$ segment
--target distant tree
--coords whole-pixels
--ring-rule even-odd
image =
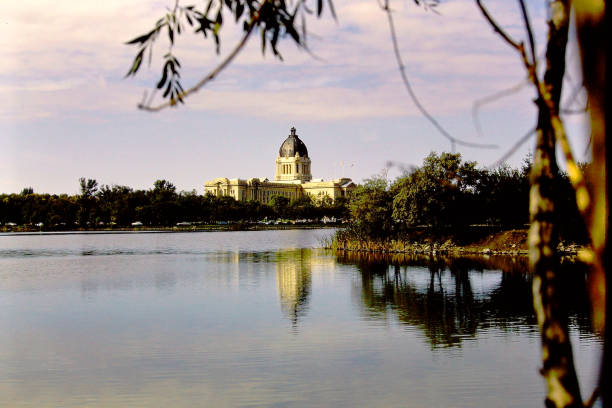
[[[183,191],[179,193],[177,198],[178,210],[177,219],[184,221],[194,222],[195,221],[203,221],[206,215],[204,209],[202,196],[199,196],[195,190],[190,191]]]
[[[177,200],[176,187],[170,182],[166,180],[156,180],[154,183],[154,187],[150,194],[150,213],[149,211],[150,222],[156,225],[163,225],[167,226],[172,225],[177,222],[177,218],[179,206]]]
[[[95,223],[94,212],[96,201],[95,193],[96,193],[98,186],[98,182],[94,179],[79,178],[79,181],[81,193],[78,200],[79,206],[79,210],[78,219],[79,223],[82,227],[93,226]]]
[[[290,201],[288,208],[289,217],[295,219],[312,219],[317,218],[317,213],[316,208],[314,204],[310,195],[303,195],[305,196],[298,197]]]
[[[130,205],[130,197],[133,193],[131,187],[115,185],[112,186],[104,185],[97,191],[98,205],[98,212],[97,214],[98,220],[107,224],[112,222],[121,225],[128,225],[135,218],[134,207]]]
[[[271,197],[269,205],[273,209],[276,216],[280,218],[287,218],[289,213],[288,212],[289,199],[286,197],[278,195],[275,195]]]

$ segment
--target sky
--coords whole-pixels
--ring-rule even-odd
[[[285,61],[278,60],[269,52],[262,56],[259,36],[254,36],[230,66],[204,88],[186,99],[186,105],[151,114],[137,109],[145,91],[150,92],[156,82],[168,44],[160,39],[150,67],[145,65],[135,78],[124,78],[137,49],[124,43],[147,31],[175,4],[172,0],[108,0],[102,1],[35,0],[26,2],[0,2],[0,10],[0,193],[16,193],[31,186],[36,193],[77,194],[79,177],[94,178],[101,184],[115,184],[150,190],[157,179],[169,180],[182,190],[202,192],[205,181],[218,177],[273,177],[278,150],[293,125],[308,148],[314,178],[350,177],[357,182],[384,172],[391,180],[412,166],[418,166],[430,152],[451,151],[450,143],[419,113],[403,87],[390,40],[388,23],[376,0],[335,0],[337,22],[328,14],[307,20],[308,42],[313,55],[298,49],[288,38],[278,45]],[[471,0],[445,0],[432,13],[408,0],[391,1],[405,70],[422,104],[456,138],[475,143],[496,144],[496,149],[457,148],[465,160],[475,160],[483,167],[497,162],[535,123],[534,93],[528,85],[513,95],[483,106],[479,112],[483,134],[478,134],[471,116],[474,102],[526,80],[520,58],[491,30]],[[215,67],[239,39],[240,31],[228,23],[222,29],[221,55],[216,55],[213,43],[187,31],[178,40],[174,50],[181,61],[183,85],[186,89]],[[492,0],[485,2],[500,24],[518,40],[526,39],[516,2]],[[579,91],[578,52],[573,38],[568,48],[569,65],[565,85],[564,105],[579,110],[585,96]],[[568,133],[577,156],[584,160],[586,152],[584,115],[565,116]],[[539,51],[543,56],[546,12],[543,1],[528,2]],[[517,168],[534,145],[531,138],[507,162]],[[181,1],[186,5],[199,2]]]

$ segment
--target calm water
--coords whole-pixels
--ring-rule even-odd
[[[520,260],[454,260],[415,258],[380,259],[337,256],[316,248],[329,230],[296,230],[288,231],[121,234],[0,235],[0,407],[196,407],[541,407],[545,386],[538,374],[539,340],[531,308],[530,281]],[[584,394],[591,394],[600,357],[601,342],[589,329],[583,270],[566,264],[572,290],[566,301],[571,314],[574,351]]]

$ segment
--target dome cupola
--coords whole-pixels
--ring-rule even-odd
[[[276,168],[275,181],[298,182],[307,182],[312,179],[310,167],[312,161],[308,156],[308,151],[305,145],[299,138],[293,126],[290,134],[282,144],[279,150],[279,154],[276,160]]]
[[[293,157],[297,154],[301,157],[308,157],[308,151],[305,144],[299,138],[296,132],[295,127],[291,127],[291,134],[287,138],[282,144],[279,150],[279,156],[284,158]]]

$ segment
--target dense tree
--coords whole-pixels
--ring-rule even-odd
[[[474,207],[478,185],[481,178],[475,162],[461,162],[461,154],[446,153],[438,154],[432,152],[424,161],[423,166],[415,169],[407,176],[398,180],[394,187],[396,193],[393,199],[393,217],[395,221],[409,226],[426,225],[440,227],[466,225],[475,221]]]
[[[490,224],[502,225],[506,227],[524,227],[529,221],[529,170],[525,168],[521,170],[511,168],[507,166],[502,166],[490,171],[485,171],[481,173],[481,179],[477,190],[478,202],[474,208],[482,217],[482,222]]]

